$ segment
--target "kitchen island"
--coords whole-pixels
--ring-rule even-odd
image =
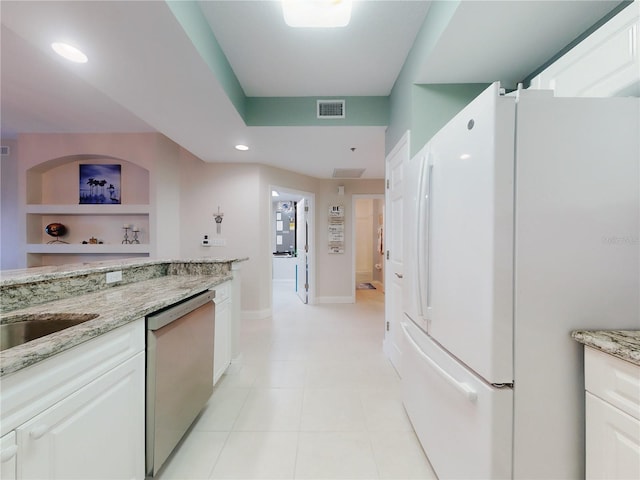
[[[0,273],[0,324],[16,322],[33,315],[46,314],[98,314],[97,318],[45,337],[0,352],[0,377],[19,370],[127,323],[232,279],[231,265],[247,259],[233,259],[216,260],[148,260],[142,259],[118,260],[4,271]],[[108,272],[122,272],[122,280],[111,283],[105,283]]]
[[[246,259],[163,260],[133,259],[36,268],[0,272],[0,325],[44,316],[53,319],[68,316],[90,316],[90,320],[0,352],[0,380],[2,387],[0,398],[1,470],[2,479],[27,478],[139,478],[145,478],[145,316],[207,290],[215,290],[230,303],[234,302],[233,292],[238,289],[237,263]],[[238,328],[232,316],[226,330]]]

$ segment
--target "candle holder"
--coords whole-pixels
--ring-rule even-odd
[[[140,230],[136,228],[135,228],[132,230],[133,234],[133,238],[130,243],[135,244],[140,244],[140,242],[138,236]]]
[[[129,233],[130,227],[128,226],[123,226],[124,232],[124,238],[121,243],[124,244],[129,244],[133,243],[130,239],[129,241],[128,231]]]

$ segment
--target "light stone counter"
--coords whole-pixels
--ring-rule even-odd
[[[220,284],[232,278],[231,264],[245,259],[197,260],[150,260],[139,259],[101,262],[55,267],[42,267],[17,271],[3,271],[0,283],[0,297],[3,311],[0,315],[0,323],[9,323],[19,321],[32,314],[98,314],[97,318],[41,338],[0,352],[0,376],[12,373],[109,331]],[[104,279],[106,272],[123,270],[123,281],[113,284],[105,284]]]
[[[617,330],[597,331],[587,331],[580,330],[572,332],[572,337],[579,342],[583,344],[632,363],[636,365],[640,365],[640,330],[626,331]]]

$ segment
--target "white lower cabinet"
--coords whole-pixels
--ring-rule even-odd
[[[585,351],[586,409],[586,479],[640,479],[640,367],[612,356],[587,347]]]
[[[145,445],[145,374],[144,319],[140,319],[49,358],[39,363],[2,378],[2,408],[0,412],[2,479],[62,479],[66,480],[131,479],[144,479]]]
[[[16,435],[13,431],[3,436],[0,440],[0,478],[3,480],[12,480],[17,478],[16,476],[17,454],[18,448],[16,440]]]
[[[216,287],[216,296],[214,300],[216,305],[215,310],[215,331],[214,354],[214,376],[213,381],[215,385],[218,382],[229,366],[231,362],[231,332],[232,310],[231,282],[226,282]]]
[[[18,478],[25,479],[136,479],[144,469],[144,449],[139,437],[130,434],[132,426],[144,427],[144,412],[141,401],[142,397],[141,387],[144,383],[144,352],[132,358],[35,417],[17,429],[19,451],[18,464]]]

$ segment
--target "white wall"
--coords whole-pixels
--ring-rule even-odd
[[[180,171],[179,155],[182,148],[159,133],[124,134],[21,134],[18,138],[18,160],[17,177],[13,178],[18,188],[17,220],[13,231],[2,231],[3,242],[14,241],[10,251],[4,248],[7,257],[18,258],[18,268],[27,267],[26,242],[26,203],[40,203],[43,193],[39,172],[83,159],[124,160],[142,167],[150,172],[148,189],[150,198],[149,233],[151,256],[169,258],[178,256],[180,251],[179,184],[176,180]],[[87,261],[95,258],[73,256],[65,261]]]
[[[272,263],[270,211],[271,207],[270,184],[315,194],[315,210],[312,214],[315,224],[316,273],[310,280],[316,284],[315,294],[318,302],[338,302],[353,301],[351,275],[352,260],[351,199],[352,194],[384,194],[384,180],[322,180],[288,171],[256,164],[219,164],[205,163],[160,134],[25,134],[18,137],[18,172],[3,161],[2,184],[17,185],[18,206],[3,203],[3,223],[5,210],[17,218],[16,227],[2,233],[2,257],[8,249],[7,258],[19,258],[22,263],[14,268],[25,267],[25,208],[27,196],[26,179],[29,169],[50,160],[75,155],[86,155],[124,159],[148,169],[150,173],[150,235],[154,234],[157,247],[151,256],[187,258],[211,257],[224,258],[250,258],[242,264],[242,310],[250,316],[259,317],[271,314]],[[345,254],[333,255],[328,253],[327,235],[328,207],[337,201],[345,205]],[[200,240],[205,233],[212,237],[226,239],[225,247],[201,247]],[[221,234],[217,236],[213,215],[219,205],[224,215]],[[345,185],[345,195],[338,196],[338,185]]]
[[[206,163],[193,156],[184,155],[182,159],[180,208],[181,226],[180,230],[181,246],[180,257],[185,258],[241,258],[250,257],[248,261],[242,263],[242,310],[254,311],[268,308],[269,304],[261,302],[260,277],[266,273],[270,276],[270,270],[266,271],[260,264],[262,242],[268,244],[269,237],[261,235],[259,218],[260,212],[259,186],[260,178],[259,166],[251,164],[218,164]],[[201,239],[206,233],[212,239],[225,239],[226,245],[205,247],[201,245]],[[216,224],[213,216],[219,207],[223,215],[220,234],[216,234]]]
[[[274,185],[315,194],[316,201],[314,217],[315,224],[316,266],[315,278],[309,280],[316,283],[317,302],[343,302],[352,301],[351,267],[352,263],[351,238],[351,195],[357,193],[384,194],[384,180],[322,180],[288,171],[262,165],[244,164],[221,164],[205,163],[194,157],[183,159],[181,183],[181,257],[249,257],[248,261],[242,263],[242,307],[245,317],[258,318],[271,314],[272,268],[272,226],[270,222],[271,198],[270,186]],[[327,239],[328,206],[336,200],[340,200],[346,207],[345,254],[334,255],[328,254]],[[221,237],[227,242],[225,247],[200,247],[201,236],[206,233],[217,239],[213,216],[219,204],[224,214]],[[338,185],[345,185],[345,196],[337,196]]]
[[[352,222],[352,196],[358,194],[384,194],[384,180],[341,180],[322,180],[316,197],[317,213],[316,218],[317,268],[317,303],[332,303],[337,302],[350,303],[355,301],[351,270],[354,262]],[[343,204],[345,208],[345,254],[333,254],[329,253],[327,238],[328,210],[331,204]],[[340,185],[344,186],[344,195],[338,195],[338,189]]]

